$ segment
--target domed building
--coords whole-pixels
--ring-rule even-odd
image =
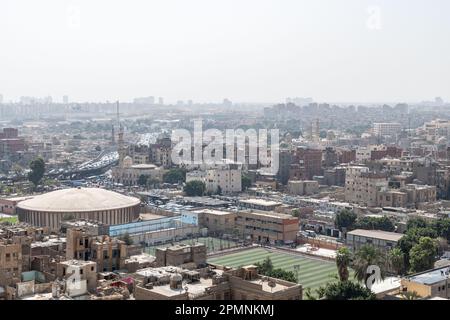
[[[117,166],[112,168],[112,178],[113,182],[127,186],[134,186],[138,185],[139,179],[142,175],[150,179],[154,179],[159,181],[163,181],[163,176],[166,171],[162,168],[156,166],[152,164],[133,164],[133,159],[129,156],[125,156],[122,161],[122,165]]]
[[[54,191],[18,203],[17,210],[19,221],[28,223],[37,226],[44,226],[48,227],[52,230],[59,230],[61,221],[72,219],[86,219],[101,222],[108,225],[122,224],[131,222],[135,220],[139,217],[140,207],[140,201],[138,198],[130,197],[114,192],[99,188],[73,188]]]

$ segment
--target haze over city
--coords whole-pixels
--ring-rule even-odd
[[[343,2],[328,0],[311,1],[301,0],[248,0],[244,1],[190,0],[151,1],[17,0],[2,0],[0,4],[0,37],[3,45],[0,54],[0,89],[5,101],[16,100],[21,96],[70,96],[72,101],[131,101],[134,97],[150,95],[163,96],[169,103],[191,99],[200,102],[221,101],[226,97],[234,101],[277,103],[291,96],[313,97],[320,102],[418,102],[439,96],[450,101],[450,37],[449,2],[445,0],[409,0],[385,1],[350,0]]]

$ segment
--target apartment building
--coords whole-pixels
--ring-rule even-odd
[[[415,208],[419,208],[421,204],[432,203],[436,201],[436,187],[432,186],[412,184],[408,184],[398,189],[380,189],[378,192],[378,206],[383,207],[394,207]]]
[[[206,192],[211,193],[218,193],[227,194],[241,192],[242,190],[242,171],[239,169],[235,169],[224,168],[220,169],[214,169],[203,171],[194,171],[186,173],[186,182],[195,181],[200,181],[205,182]]]
[[[388,182],[386,174],[382,173],[371,172],[368,167],[360,166],[349,166],[346,171],[345,196],[345,200],[352,203],[355,203],[366,206],[377,206],[378,190],[388,187]]]
[[[192,212],[197,214],[199,225],[207,228],[209,233],[217,233],[221,234],[223,233],[227,233],[231,234],[235,227],[236,212],[211,209],[203,209]]]
[[[450,266],[444,266],[446,267],[437,268],[414,274],[406,277],[401,280],[401,292],[416,292],[420,297],[425,298],[434,298],[438,297],[441,298],[450,299]]]
[[[393,136],[401,132],[401,124],[399,123],[374,123],[373,126],[373,134],[376,136]]]
[[[82,228],[71,228],[67,230],[66,251],[66,259],[70,260],[74,259],[88,261],[93,261],[97,263],[97,268],[100,272],[105,271],[114,271],[124,268],[125,260],[128,256],[128,247],[125,242],[118,239],[107,236],[93,236],[88,233]]]
[[[299,219],[290,215],[281,213],[262,211],[240,211],[236,218],[236,226],[241,234],[251,240],[256,242],[269,243],[273,244],[278,243],[284,243],[296,241],[297,232],[299,231]]]
[[[176,245],[166,248],[157,248],[155,252],[155,256],[156,258],[155,263],[157,267],[172,266],[181,266],[189,269],[193,269],[202,266],[206,266],[206,261],[207,249],[204,243],[197,243],[193,245],[188,245],[180,244]]]
[[[319,188],[319,184],[317,181],[305,180],[294,180],[288,182],[288,191],[290,194],[299,195],[311,195],[317,193]]]
[[[13,243],[11,239],[3,240],[0,239],[0,287],[6,286],[20,281],[21,274],[22,270],[22,246],[19,244]]]
[[[398,241],[403,237],[403,234],[396,233],[377,230],[369,230],[357,229],[347,233],[346,244],[350,249],[354,252],[358,251],[362,246],[367,245],[373,246],[382,251],[382,252],[386,252],[390,250],[397,245]]]
[[[135,276],[137,284],[134,293],[135,300],[302,300],[302,285],[278,279],[261,276],[257,272],[257,266],[251,265],[236,269],[222,269],[214,267],[196,270],[187,270],[171,266],[170,267],[152,268],[143,269],[136,272]]]
[[[66,286],[65,290],[68,295],[72,297],[86,294],[88,291],[92,292],[96,289],[97,285],[97,267],[96,263],[91,261],[75,260],[66,260],[58,263],[56,269],[56,276],[60,279],[68,280],[66,282]]]
[[[262,199],[258,199],[254,198],[256,199],[243,199],[238,201],[238,203],[239,207],[247,209],[261,210],[264,211],[273,211],[278,207],[282,205],[282,204],[283,203],[274,201]]]

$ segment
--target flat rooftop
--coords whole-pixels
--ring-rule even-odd
[[[14,202],[18,202],[30,199],[32,199],[35,197],[30,195],[31,196],[19,196],[7,198],[0,197],[0,200],[5,200]]]
[[[142,213],[138,216],[144,221],[153,220],[164,218],[166,218],[166,216],[158,215],[150,213]]]
[[[126,262],[130,262],[147,263],[151,263],[155,261],[156,257],[153,256],[145,253],[141,253],[143,254],[130,256],[127,260],[126,258]]]
[[[238,202],[243,203],[256,205],[263,206],[272,206],[281,205],[282,203],[274,201],[262,199],[243,199],[245,200],[241,200]]]
[[[204,209],[202,210],[197,210],[192,212],[197,213],[206,213],[219,216],[224,215],[236,214],[233,212],[218,210],[208,209]]]
[[[250,281],[249,282],[254,284],[261,285],[262,290],[266,292],[270,292],[272,293],[284,290],[290,287],[287,286],[282,284],[281,284],[276,281],[276,279],[275,278],[273,284],[274,286],[273,287],[269,286],[269,281],[261,279],[258,279]]]
[[[248,210],[246,211],[241,211],[241,213],[250,213],[254,215],[258,215],[258,216],[274,218],[283,219],[298,219],[291,215],[282,213],[279,213],[271,211],[262,211]]]
[[[150,290],[154,292],[168,297],[175,296],[186,293],[186,286],[188,290],[188,294],[197,295],[205,293],[206,289],[214,286],[212,282],[212,278],[204,279],[206,278],[199,278],[201,279],[197,282],[183,284],[183,289],[172,289],[169,284],[157,286],[155,286]]]
[[[401,278],[399,277],[388,277],[381,281],[378,281],[374,283],[371,289],[375,294],[385,293],[388,292],[399,289],[401,286]]]
[[[192,245],[184,244],[180,243],[163,249],[173,251],[175,251],[188,248],[197,247],[203,247],[206,245],[202,243],[196,243]]]
[[[156,169],[157,167],[156,165],[150,164],[135,164],[137,165],[132,165],[131,168],[134,169]]]
[[[385,240],[392,241],[399,241],[403,236],[403,234],[378,230],[369,230],[357,229],[347,233],[348,235],[359,236],[370,238]]]
[[[66,260],[68,261],[63,261],[59,263],[69,266],[80,266],[80,267],[89,265],[93,264],[97,264],[96,263],[92,261],[74,260]]]
[[[415,282],[422,284],[429,285],[443,281],[449,278],[450,276],[450,267],[446,266],[441,268],[431,270],[416,274],[406,278],[406,279],[410,281]]]
[[[138,275],[145,277],[168,275],[170,275],[176,273],[180,273],[184,270],[183,269],[178,267],[172,266],[168,266],[164,267],[154,268],[153,267],[141,269],[134,272]]]
[[[31,248],[40,247],[48,247],[61,244],[66,243],[66,238],[51,238],[46,241],[36,241],[31,243]]]
[[[200,204],[206,206],[225,206],[231,204],[229,203],[231,202],[222,200],[209,197],[184,197],[179,199],[182,200],[180,201]]]

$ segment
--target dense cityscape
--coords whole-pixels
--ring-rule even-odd
[[[66,95],[61,103],[53,103],[51,99],[23,98],[18,103],[1,103],[0,165],[0,222],[0,298],[10,300],[205,300],[399,299],[449,299],[450,240],[450,105],[439,98],[414,105],[403,103],[392,105],[339,105],[314,102],[312,98],[288,98],[281,104],[238,104],[224,98],[222,103],[196,104],[191,101],[169,105],[153,97],[138,98],[128,103],[74,103]],[[248,156],[252,128],[276,128],[279,132],[278,169],[272,173],[259,161],[246,156],[243,162],[230,161],[225,147],[222,162],[178,165],[173,160],[176,144],[171,133],[182,127],[192,131],[194,120],[203,119],[203,128],[242,129],[247,138],[242,152]],[[202,143],[202,151],[207,150],[208,144]]]
[[[112,319],[272,319],[393,317],[402,319],[423,310],[430,315],[450,299],[450,86],[450,4],[449,0],[317,0],[113,0],[0,0],[0,198],[0,317],[68,317]]]

